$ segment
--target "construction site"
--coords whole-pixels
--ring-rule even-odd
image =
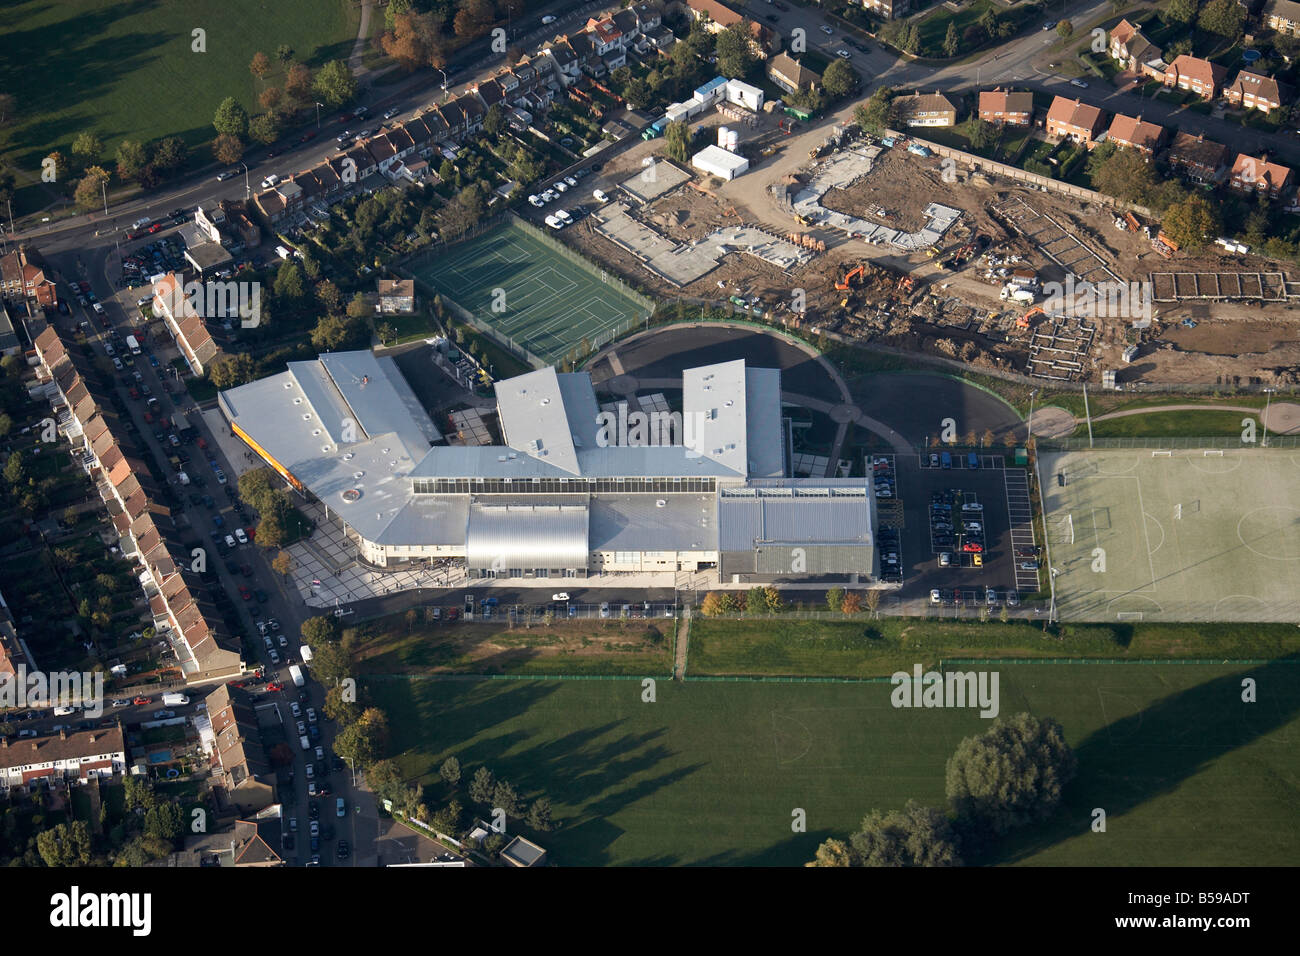
[[[1001,369],[1055,382],[1085,382],[1123,389],[1168,383],[1243,385],[1294,384],[1300,364],[1300,283],[1281,265],[1226,241],[1190,254],[1160,232],[1158,223],[1098,202],[971,170],[909,136],[872,137],[847,124],[796,134],[767,116],[741,133],[751,169],[727,183],[662,161],[648,188],[643,164],[659,150],[658,142],[639,144],[606,170],[620,194],[565,237],[663,298],[730,303],[738,310],[852,342],[870,342],[957,359],[976,368]]]

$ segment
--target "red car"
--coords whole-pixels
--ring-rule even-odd
[[[128,392],[130,399],[139,399],[140,395],[139,391],[135,387],[131,387]]]
[[[300,143],[305,143],[313,139],[317,136],[317,131],[309,131],[302,136],[299,140]]]
[[[146,696],[138,696],[132,700],[133,705],[140,706],[151,704],[151,698]]]
[[[205,438],[200,437],[197,442],[199,449],[207,449],[208,445]]]
[[[973,553],[980,553],[984,550],[981,544],[974,542],[965,542],[962,549],[964,552]]]
[[[233,681],[229,683],[229,687],[241,688],[247,687],[246,682],[242,681]]]
[[[284,690],[284,685],[279,682],[271,682],[266,685],[267,691],[272,692],[270,691],[278,692]]]
[[[244,529],[251,542],[255,537],[255,526],[249,526]]]
[[[91,286],[88,281],[80,281],[77,283],[79,290],[84,294],[91,293]]]
[[[142,415],[146,423],[152,424],[154,419],[152,415],[148,410]]]
[[[147,232],[150,234],[156,233],[158,231],[163,227],[161,223],[154,223],[148,228]]]
[[[240,585],[239,590],[242,600],[247,601],[252,601],[252,593],[246,586]]]

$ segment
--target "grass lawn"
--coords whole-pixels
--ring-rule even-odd
[[[270,4],[256,0],[194,0],[181,4],[123,4],[102,0],[68,0],[55,4],[24,0],[0,8],[0,32],[9,51],[42,51],[63,68],[41,70],[35,83],[31,56],[0,57],[0,88],[18,93],[18,116],[0,142],[16,167],[39,170],[40,158],[56,147],[67,154],[73,138],[82,131],[95,131],[104,142],[108,162],[122,139],[148,141],[170,134],[182,135],[192,146],[214,137],[211,119],[222,98],[234,95],[252,115],[262,86],[247,68],[254,53],[261,49],[275,63],[267,85],[283,85],[283,70],[275,59],[276,48],[284,43],[294,50],[296,58],[316,68],[328,60],[348,57],[359,23],[359,5],[341,0],[292,0]],[[191,32],[197,28],[206,30],[206,52],[192,52]]]
[[[954,13],[946,9],[940,9],[923,20],[917,26],[922,49],[930,49],[936,56],[940,53],[943,42],[946,36],[949,23],[955,23],[957,36],[961,38],[966,28],[974,24],[986,11],[999,9],[989,0],[973,0],[959,12]]]
[[[1295,647],[1294,629],[1283,625],[1178,625],[1153,623],[1130,625],[1090,624],[1062,625],[1059,634],[1045,634],[1038,625],[1028,622],[967,622],[888,618],[875,621],[753,620],[715,620],[699,618],[692,620],[686,678],[708,676],[811,676],[853,678],[886,677],[899,670],[909,670],[918,661],[934,666],[941,659],[960,657],[1043,658],[1060,656],[1116,659],[1205,658],[1259,659],[1278,656]]]
[[[440,762],[455,754],[466,771],[486,764],[529,799],[544,792],[553,801],[558,830],[538,837],[558,865],[802,864],[828,835],[847,836],[869,809],[901,807],[908,798],[942,806],[945,762],[960,739],[990,726],[972,710],[894,709],[888,684],[658,683],[655,703],[644,703],[639,683],[620,681],[429,681],[383,681],[369,688],[389,715],[398,762],[408,779],[434,784]],[[1001,860],[1034,864],[1219,865],[1247,860],[1256,865],[1290,863],[1300,848],[1300,827],[1291,802],[1298,782],[1293,752],[1300,692],[1293,662],[1263,665],[999,664],[1001,713],[1025,711],[1058,718],[1080,759],[1080,774],[1055,825],[1035,828],[1001,850]],[[1091,808],[1107,808],[1110,836],[1102,841],[1088,831]],[[1240,703],[1240,679],[1247,673],[1259,682],[1261,704]],[[806,810],[808,833],[791,833],[791,811]]]
[[[1199,410],[1185,411],[1153,412],[1094,422],[1092,428],[1093,437],[1195,437],[1240,436],[1243,429],[1242,420],[1249,415],[1243,412]],[[1074,437],[1087,436],[1086,424],[1075,429]]]
[[[533,675],[578,674],[623,675],[668,675],[672,668],[673,619],[629,620],[625,628],[620,620],[578,620],[510,627],[507,621],[429,625],[420,622],[409,628],[402,614],[366,622],[357,629],[362,639],[359,655],[361,672],[374,675],[447,674],[529,674]]]

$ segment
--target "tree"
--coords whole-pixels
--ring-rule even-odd
[[[881,601],[881,592],[877,589],[869,589],[865,592],[864,601],[873,618],[877,616],[877,612]]]
[[[148,162],[148,158],[144,148],[140,143],[129,140],[123,140],[116,151],[117,173],[120,180],[127,182],[137,179]]]
[[[355,722],[361,714],[360,704],[344,698],[344,688],[340,686],[333,686],[326,691],[325,700],[322,709],[327,719],[333,720],[341,727],[347,726]],[[314,670],[319,673],[319,665],[314,663]]]
[[[185,162],[189,149],[181,138],[172,136],[161,139],[153,146],[151,162],[156,168],[169,172],[176,170]]]
[[[539,832],[548,832],[553,829],[552,810],[551,801],[546,796],[541,796],[530,805],[526,817],[526,823],[532,829]]]
[[[259,97],[259,102],[263,109],[273,113],[277,111],[282,104],[284,97],[284,92],[280,87],[274,86],[269,86],[263,90]]]
[[[312,88],[328,106],[336,108],[351,102],[356,97],[356,79],[346,64],[341,60],[332,60],[319,69]]]
[[[1164,9],[1163,16],[1172,21],[1179,24],[1190,24],[1197,16],[1199,10],[1200,0],[1169,0]]]
[[[294,53],[293,49],[286,44],[279,44],[276,50],[276,58],[282,63],[288,63]]]
[[[1095,189],[1125,201],[1145,204],[1149,202],[1157,184],[1152,167],[1138,150],[1117,147],[1112,143],[1107,142],[1099,145],[1087,159],[1085,168]]]
[[[746,593],[745,613],[752,615],[757,615],[765,613],[767,609],[765,593],[763,587],[753,587]]]
[[[376,334],[382,345],[387,345],[397,338],[397,330],[391,323],[385,322],[379,324],[376,328]]]
[[[280,129],[278,121],[272,113],[263,113],[254,118],[249,124],[249,134],[252,140],[264,144],[274,143],[280,136]]]
[[[307,65],[299,63],[293,63],[288,69],[284,84],[285,94],[300,105],[306,105],[314,103],[312,91],[314,81],[312,72]]]
[[[438,25],[431,14],[421,14],[412,12],[395,15],[392,25],[380,36],[379,43],[384,53],[392,57],[408,72],[431,65],[435,51],[440,50],[441,42]],[[389,12],[393,9],[390,3]]]
[[[896,121],[897,108],[894,102],[895,92],[887,87],[880,87],[866,101],[855,109],[854,118],[858,126],[866,132],[878,135],[888,128],[892,127]]]
[[[36,836],[36,846],[42,860],[48,867],[82,867],[90,865],[91,855],[91,841],[87,824],[79,819],[69,823],[60,823],[52,828],[38,832]]]
[[[183,810],[179,804],[169,801],[162,801],[147,811],[144,818],[144,833],[148,836],[173,843],[180,838],[183,832]]]
[[[439,773],[444,782],[453,788],[457,788],[461,778],[461,767],[459,761],[454,755],[446,759],[439,768]]]
[[[765,610],[769,613],[778,613],[784,609],[784,601],[780,591],[776,588],[769,585],[762,589]]]
[[[247,113],[234,97],[226,97],[217,108],[213,121],[213,125],[218,134],[227,135],[242,138],[247,134],[249,117]]]
[[[1182,201],[1171,206],[1166,210],[1161,226],[1162,230],[1183,249],[1194,251],[1202,247],[1209,236],[1218,234],[1221,230],[1220,220],[1218,214],[1206,199],[1199,195],[1191,195]]]
[[[78,183],[74,193],[74,202],[79,209],[87,210],[96,208],[101,204],[103,195],[103,188],[110,178],[107,171],[98,166],[92,166],[87,169],[86,174]]]
[[[308,619],[302,624],[300,631],[304,641],[312,645],[321,645],[338,641],[341,635],[341,626],[338,619],[332,615],[317,615]],[[248,500],[243,491],[243,480],[250,472],[240,478],[241,486],[240,490],[241,498]]]
[[[378,761],[367,771],[366,782],[369,787],[378,797],[396,802],[397,798],[405,788],[405,782],[399,769],[394,761],[386,759]]]
[[[700,604],[700,613],[708,618],[725,612],[724,596],[722,592],[711,592],[706,593]]]
[[[746,18],[717,33],[715,47],[718,73],[732,79],[740,79],[748,76],[756,61],[751,48],[751,23]]]
[[[863,603],[862,593],[855,591],[850,591],[845,594],[841,607],[841,611],[846,614],[855,614],[860,613]]]
[[[956,56],[960,49],[960,42],[955,23],[954,21],[949,21],[943,44],[943,51],[945,56],[950,58]]]
[[[251,59],[249,68],[251,73],[260,80],[264,80],[270,71],[271,65],[269,58],[262,51],[257,51]]]
[[[348,761],[356,768],[363,769],[378,761],[387,743],[387,722],[383,712],[375,708],[368,708],[362,714],[359,719],[345,727],[336,736],[334,746],[339,756]]]
[[[213,152],[215,157],[220,163],[229,164],[238,162],[242,157],[244,150],[244,145],[239,137],[222,134],[217,136],[213,142]]]
[[[1038,718],[1026,712],[1000,719],[987,732],[963,739],[946,765],[946,792],[954,811],[974,827],[1000,834],[1014,827],[1049,816],[1060,802],[1064,788],[1075,775],[1077,763],[1074,753],[1065,741],[1061,725],[1051,718]]]
[[[1074,30],[1072,22],[1068,19],[1063,19],[1058,22],[1056,29],[1058,36],[1064,39],[1070,37]]]
[[[823,75],[822,86],[828,96],[835,99],[846,96],[853,91],[857,84],[858,77],[846,61],[837,58],[828,66]]]
[[[103,144],[99,137],[93,132],[81,132],[74,140],[71,147],[72,156],[79,160],[84,168],[90,165],[98,159],[103,152]]]
[[[665,153],[671,159],[684,163],[689,161],[692,139],[689,126],[686,122],[672,122],[667,124],[664,131],[665,139]]]
[[[858,865],[872,867],[924,867],[957,866],[961,863],[951,822],[940,810],[921,806],[910,799],[903,810],[884,813],[876,809],[864,818],[860,829],[850,840],[853,855]]]
[[[1234,42],[1240,40],[1243,34],[1246,12],[1235,0],[1210,0],[1201,10],[1197,21],[1200,28],[1208,33],[1212,33]]]
[[[301,267],[292,259],[282,261],[277,271],[273,286],[274,293],[279,298],[294,301],[301,300],[305,294],[305,282]]]
[[[498,138],[505,128],[504,114],[499,104],[493,104],[487,111],[483,120],[483,132],[494,139]]]
[[[829,609],[834,611],[839,610],[843,602],[845,593],[845,589],[838,586],[833,586],[827,590],[825,598],[826,603]]]
[[[12,486],[18,486],[25,478],[25,467],[21,451],[16,450],[11,452],[6,462],[3,473],[6,480]]]
[[[965,124],[967,135],[972,147],[977,150],[981,150],[987,148],[993,144],[997,137],[997,129],[990,123],[979,118],[974,118]]]
[[[478,768],[470,781],[469,790],[469,796],[472,801],[479,804],[487,804],[491,802],[496,784],[495,777],[486,766]]]
[[[294,565],[291,554],[287,551],[281,549],[271,561],[272,568],[278,573],[287,577],[290,573]]]
[[[520,815],[523,809],[522,803],[516,790],[509,782],[503,780],[497,782],[492,793],[492,807],[502,809],[508,817],[515,817]]]
[[[456,35],[460,37],[472,38],[478,36],[492,26],[496,15],[491,0],[458,0],[458,10],[453,19],[453,28]]]
[[[357,339],[361,328],[356,320],[345,320],[333,315],[327,315],[320,319],[310,334],[312,345],[319,351],[341,351],[351,342]]]
[[[814,860],[803,865],[807,867],[848,867],[852,865],[852,856],[849,846],[844,841],[832,838],[825,841],[818,847]]]
[[[208,366],[208,378],[213,385],[221,389],[229,388],[249,382],[255,377],[255,368],[251,357],[246,353],[221,353]]]

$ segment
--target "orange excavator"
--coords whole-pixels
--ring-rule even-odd
[[[864,265],[859,265],[847,273],[842,280],[835,283],[834,288],[839,291],[846,291],[850,289],[855,278],[859,277],[864,273],[865,269]]]
[[[1016,328],[1025,330],[1030,329],[1034,318],[1039,316],[1046,317],[1046,313],[1044,309],[1040,307],[1034,307],[1028,311],[1016,321]]]

